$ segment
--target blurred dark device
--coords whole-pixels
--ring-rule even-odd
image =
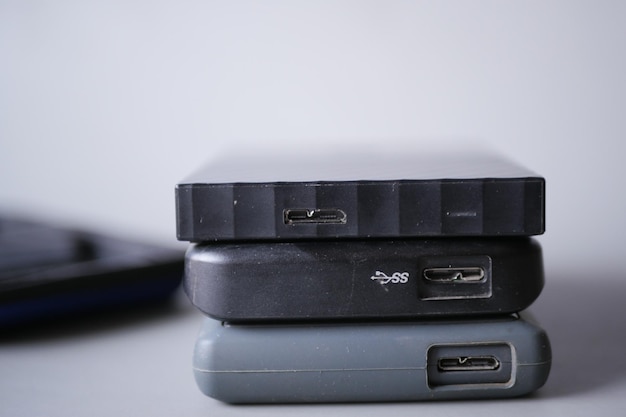
[[[525,309],[539,296],[544,284],[543,264],[540,245],[534,239],[526,237],[513,238],[399,239],[341,240],[250,243],[211,243],[191,245],[186,254],[186,269],[183,286],[193,304],[210,317],[232,322],[284,320],[371,319],[409,318],[441,316],[459,316],[512,313]]]
[[[496,155],[475,152],[415,153],[394,154],[382,152],[366,154],[354,151],[317,155],[313,151],[302,154],[277,153],[261,156],[243,152],[222,156],[176,186],[177,236],[179,240],[196,242],[207,241],[281,240],[335,238],[378,238],[458,236],[530,236],[544,233],[545,183],[543,178],[526,169]]]
[[[135,242],[83,231],[71,230],[38,222],[0,216],[0,327],[8,327],[80,313],[136,305],[168,298],[180,284],[184,268],[184,254],[180,251],[164,248],[151,244]]]

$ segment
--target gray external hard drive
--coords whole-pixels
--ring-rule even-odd
[[[231,325],[207,318],[196,342],[193,364],[196,381],[203,394],[228,403],[292,403],[404,401],[456,399],[503,398],[525,395],[541,387],[547,379],[551,363],[551,349],[546,333],[532,322],[518,315],[470,320],[434,320],[417,322],[285,324],[275,325]]]

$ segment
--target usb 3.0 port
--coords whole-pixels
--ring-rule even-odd
[[[485,270],[481,267],[449,267],[445,268],[428,268],[424,269],[423,274],[424,278],[431,281],[442,282],[477,282],[482,280],[485,276]]]
[[[309,224],[346,224],[347,219],[346,213],[342,210],[338,209],[285,209],[283,212],[284,222],[286,225]]]
[[[494,356],[456,356],[452,357],[443,357],[438,360],[438,369],[443,372],[464,371],[475,371],[496,370],[499,368],[500,364],[499,360]]]
[[[513,375],[512,350],[511,346],[505,343],[486,343],[484,344],[467,344],[435,345],[430,347],[427,354],[427,373],[428,383],[431,388],[446,386],[481,384],[500,384],[505,385],[511,382]]]
[[[436,256],[421,258],[419,266],[421,273],[418,282],[418,290],[419,298],[423,300],[454,300],[465,299],[488,298],[492,296],[491,258],[487,256]]]

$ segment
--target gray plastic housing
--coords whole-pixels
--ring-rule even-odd
[[[229,403],[287,403],[403,401],[516,397],[535,391],[546,382],[551,364],[551,349],[546,333],[530,321],[512,315],[479,320],[451,321],[434,320],[421,322],[292,324],[270,325],[228,325],[207,317],[197,339],[193,360],[194,377],[200,390],[208,396]],[[447,355],[471,356],[492,357],[499,361],[498,370],[464,370],[438,375],[438,352]]]
[[[443,153],[389,151],[369,153],[352,149],[344,152],[263,155],[241,152],[219,158],[177,184],[175,191],[177,239],[185,241],[283,240],[331,238],[469,236],[526,236],[542,234],[545,229],[545,179],[532,172],[496,155],[476,152],[458,152],[453,150]]]
[[[459,316],[513,313],[527,308],[539,295],[545,283],[541,247],[534,238],[513,238],[484,238],[322,241],[241,243],[212,243],[191,245],[187,252],[183,284],[185,291],[194,305],[207,315],[227,322],[295,320],[420,318],[438,316]],[[474,270],[482,271],[482,278],[475,279],[467,274]],[[445,275],[449,271],[463,276]]]

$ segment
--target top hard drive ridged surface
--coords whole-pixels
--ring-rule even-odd
[[[357,153],[298,155],[293,154],[253,156],[230,155],[216,160],[178,184],[176,188],[177,235],[179,240],[200,242],[230,240],[393,237],[442,236],[526,236],[544,233],[545,182],[543,178],[526,169],[494,155],[473,153],[453,154],[405,154],[399,153]]]

